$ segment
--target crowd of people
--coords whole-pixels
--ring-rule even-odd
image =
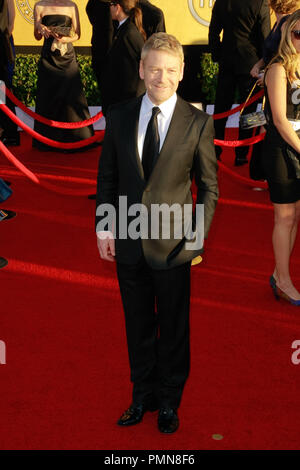
[[[214,120],[182,99],[176,93],[184,72],[183,48],[175,37],[166,33],[163,12],[147,0],[88,0],[86,10],[93,28],[92,45],[92,63],[101,93],[103,112],[106,118],[106,131],[99,166],[97,196],[96,229],[99,252],[102,259],[116,263],[118,280],[125,314],[128,348],[133,386],[132,402],[117,422],[121,426],[135,425],[141,421],[145,412],[158,409],[158,429],[165,434],[175,432],[179,426],[178,409],[189,370],[189,327],[190,271],[192,260],[203,251],[203,244],[189,250],[185,232],[179,241],[171,236],[167,239],[118,237],[115,230],[124,223],[117,217],[113,224],[107,223],[100,207],[110,204],[118,210],[118,196],[126,196],[129,204],[143,204],[149,210],[152,204],[192,204],[191,185],[193,177],[198,187],[197,204],[203,204],[204,240],[208,234],[218,198],[217,159],[221,159],[221,147],[214,147],[214,136],[224,140],[226,119]],[[237,95],[242,103],[256,81],[265,88],[266,135],[262,153],[262,160],[274,209],[274,228],[272,238],[275,266],[269,282],[276,299],[283,298],[293,305],[300,306],[300,293],[290,278],[290,262],[296,238],[300,212],[300,0],[215,0],[209,31],[209,45],[213,60],[219,63],[215,112],[220,113],[230,109]],[[44,40],[39,64],[36,109],[39,114],[54,120],[81,121],[89,117],[73,45],[80,36],[80,21],[76,4],[69,0],[40,0],[34,7],[34,35],[37,40]],[[35,127],[42,134],[61,141],[73,141],[85,139],[93,134],[92,126],[71,132],[52,130],[36,122]],[[246,164],[248,147],[237,147],[235,155],[235,166]],[[1,112],[2,140],[9,139],[11,135],[5,116]],[[8,56],[1,63],[1,78],[8,84]],[[239,129],[239,139],[250,137],[253,131]],[[276,14],[276,22],[271,30],[270,9]],[[8,35],[1,34],[1,41],[6,40],[7,50],[11,33],[8,28]],[[8,0],[0,0],[0,8],[4,5]]]

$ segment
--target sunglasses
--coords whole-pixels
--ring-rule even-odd
[[[296,40],[300,40],[300,30],[292,30],[291,32],[293,33],[294,37]]]

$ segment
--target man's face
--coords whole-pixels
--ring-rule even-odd
[[[158,105],[169,99],[176,91],[179,83],[183,77],[183,71],[184,65],[178,56],[169,53],[165,51],[157,50],[150,50],[145,59],[140,61],[140,77],[144,80],[148,95],[151,100],[154,104]]]
[[[113,2],[110,5],[110,10],[111,16],[113,20],[117,20],[117,14],[118,14],[120,9],[120,5],[118,4],[112,4]]]

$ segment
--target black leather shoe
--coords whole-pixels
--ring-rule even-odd
[[[8,220],[13,218],[16,217],[17,214],[14,211],[6,209],[0,209],[1,210],[6,214],[7,214],[4,219],[1,220]]]
[[[0,269],[5,267],[8,263],[8,261],[4,258],[0,257]]]
[[[179,425],[179,421],[176,410],[171,408],[162,408],[159,410],[158,421],[158,428],[160,432],[165,433],[173,433],[178,429]]]
[[[235,161],[234,165],[237,166],[241,166],[248,163],[248,162],[247,158],[236,157],[235,160]]]
[[[123,426],[128,426],[137,424],[142,421],[142,419],[146,411],[156,411],[158,408],[154,402],[150,402],[152,403],[148,405],[140,404],[139,405],[133,404],[126,410],[117,422],[118,425]]]
[[[91,194],[87,196],[89,198],[87,199],[94,200],[96,199],[96,194]]]
[[[121,426],[128,426],[137,424],[142,421],[143,416],[146,410],[145,409],[144,405],[131,405],[122,415],[118,421],[117,424]]]

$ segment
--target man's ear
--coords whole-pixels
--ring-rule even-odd
[[[144,65],[143,60],[140,60],[139,69],[139,74],[141,79],[144,80]]]
[[[179,81],[181,81],[183,79],[184,71],[185,64],[183,61],[181,68]]]

